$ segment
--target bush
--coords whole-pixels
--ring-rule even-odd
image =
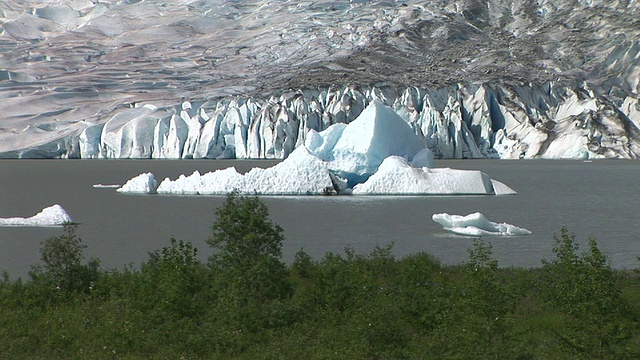
[[[624,344],[632,335],[626,317],[628,307],[621,295],[620,275],[610,267],[607,257],[598,249],[595,238],[590,238],[588,250],[578,255],[579,246],[573,234],[563,227],[560,236],[554,235],[555,244],[553,250],[556,257],[551,261],[543,261],[544,278],[542,296],[548,306],[565,316],[565,326],[554,330],[561,339],[566,349],[584,356],[596,358],[619,358],[623,355],[630,356]]]
[[[211,314],[215,320],[213,338],[217,350],[225,354],[234,355],[246,351],[247,347],[268,341],[260,337],[267,336],[268,331],[287,326],[294,320],[293,310],[282,303],[291,297],[293,290],[289,277],[287,266],[280,260],[282,244],[284,237],[282,228],[270,220],[266,205],[256,197],[243,197],[234,192],[227,196],[225,203],[215,211],[217,218],[212,227],[212,236],[206,242],[215,250],[209,261],[214,283],[216,302]]]
[[[226,289],[238,300],[242,302],[264,302],[269,300],[285,298],[291,295],[291,287],[287,280],[287,267],[280,259],[282,254],[282,244],[284,240],[283,229],[269,219],[268,209],[264,203],[256,197],[243,197],[234,192],[227,196],[225,203],[216,210],[217,220],[212,227],[212,236],[206,241],[216,252],[210,258],[211,267],[224,273]]]
[[[0,338],[3,358],[262,358],[361,359],[442,358],[475,359],[493,358],[526,359],[536,358],[625,359],[640,358],[639,316],[640,296],[638,272],[612,270],[593,238],[585,252],[580,253],[575,237],[563,228],[554,245],[555,258],[537,269],[500,268],[488,244],[476,239],[465,264],[445,267],[430,255],[421,252],[396,261],[392,254],[392,245],[374,248],[369,254],[358,254],[350,247],[341,255],[329,253],[317,261],[300,250],[290,268],[280,261],[284,230],[269,220],[266,206],[258,199],[241,197],[233,193],[218,210],[209,243],[216,251],[208,266],[197,260],[198,251],[190,243],[171,239],[169,245],[149,254],[149,259],[138,269],[99,271],[96,260],[84,265],[82,252],[85,247],[75,233],[76,225],[67,224],[62,235],[43,240],[42,263],[33,267],[30,282],[12,281],[6,273],[0,276]]]
[[[207,282],[208,278],[205,266],[197,258],[197,250],[191,243],[171,238],[169,246],[150,253],[148,261],[141,266],[141,273],[148,292],[147,300],[153,305],[168,313],[178,317],[192,317],[202,313],[206,305]]]
[[[516,300],[506,284],[504,272],[499,269],[497,260],[493,257],[491,244],[485,243],[479,239],[475,239],[473,245],[473,249],[469,251],[469,261],[465,267],[465,280],[462,285],[467,289],[465,299],[470,311],[469,318],[474,320],[469,328],[475,328],[476,341],[479,341],[477,351],[487,357],[497,357],[509,355],[503,352],[509,347],[504,345],[509,342],[512,334],[511,317],[516,305]]]
[[[90,260],[87,264],[82,265],[83,255],[83,251],[86,247],[76,233],[77,224],[67,223],[64,227],[62,235],[51,237],[45,240],[41,244],[42,246],[40,251],[43,264],[33,265],[29,273],[34,282],[42,284],[50,289],[60,290],[64,293],[68,293],[76,291],[87,292],[91,289],[99,274],[99,260],[94,258]]]

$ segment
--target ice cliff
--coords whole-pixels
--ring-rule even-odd
[[[422,143],[432,150],[436,158],[637,158],[640,154],[640,101],[632,96],[616,102],[584,88],[574,90],[550,83],[543,86],[523,85],[519,86],[457,85],[437,90],[408,88],[396,97],[377,88],[358,90],[351,87],[312,92],[306,91],[291,92],[264,100],[237,98],[192,103],[185,102],[177,106],[160,108],[150,105],[122,110],[102,124],[89,126],[51,142],[24,150],[5,152],[18,157],[131,158],[284,158],[305,142],[319,141],[318,132],[339,132],[343,128],[335,125],[351,123],[371,101],[377,100],[393,108],[400,117],[409,124]]]
[[[375,99],[393,108],[438,158],[637,158],[640,154],[640,7],[637,1],[558,0],[524,1],[489,0],[423,1],[220,1],[43,1],[0,2],[0,158],[285,158],[308,139],[336,124],[352,122]]]

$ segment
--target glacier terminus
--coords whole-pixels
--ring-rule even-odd
[[[640,13],[638,1],[557,0],[532,2],[519,0],[391,1],[170,1],[24,1],[0,3],[0,158],[153,158],[164,159],[221,158],[284,159],[326,130],[341,131],[331,126],[353,122],[371,104],[378,101],[396,112],[436,158],[581,158],[638,158],[640,151]]]

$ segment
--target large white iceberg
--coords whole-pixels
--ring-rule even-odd
[[[452,215],[445,213],[432,214],[432,219],[443,226],[444,230],[450,231],[457,234],[468,236],[505,236],[528,235],[532,233],[529,230],[505,223],[497,223],[489,221],[482,213],[477,212],[465,216],[457,215]]]
[[[305,144],[311,153],[328,163],[327,167],[339,176],[348,180],[350,186],[364,181],[370,176],[377,171],[379,165],[389,156],[400,156],[411,162],[419,152],[422,166],[432,167],[433,163],[433,156],[413,130],[401,117],[390,108],[377,101],[373,101],[355,120],[347,125],[341,124],[336,124],[321,132],[310,131]]]
[[[254,168],[244,175],[239,173],[232,167],[222,170],[207,173],[203,175],[196,171],[190,176],[180,176],[177,180],[166,179],[161,182],[157,189],[158,194],[204,195],[225,194],[234,190],[248,194],[293,195],[310,195],[333,194],[344,188],[345,182],[332,174],[327,168],[325,162],[310,154],[303,146],[293,152],[286,160],[270,168],[265,169],[259,168]]]
[[[466,194],[479,195],[512,194],[516,192],[480,171],[433,168],[433,154],[422,142],[407,123],[390,108],[375,100],[351,124],[336,124],[320,133],[311,130],[306,138],[305,146],[298,147],[280,164],[266,169],[254,168],[243,176],[232,167],[203,174],[197,171],[188,176],[182,175],[174,180],[167,178],[156,188],[153,174],[146,173],[130,180],[117,191],[129,193],[151,193],[185,195],[204,195],[225,194],[235,190],[244,194],[298,195],[349,193],[358,194]]]
[[[56,204],[55,205],[48,207],[31,217],[27,218],[20,217],[4,218],[0,218],[0,226],[7,227],[52,227],[61,226],[72,221],[72,220],[68,213],[60,205]]]

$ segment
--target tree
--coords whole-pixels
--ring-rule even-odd
[[[629,354],[624,348],[624,344],[630,337],[629,329],[624,326],[627,315],[627,305],[621,295],[621,276],[611,268],[605,255],[598,249],[596,239],[590,237],[588,250],[578,255],[579,246],[574,235],[562,226],[560,236],[554,235],[555,244],[553,250],[556,257],[553,261],[542,261],[545,279],[542,295],[548,305],[567,316],[567,328],[556,331],[568,348],[580,354],[600,358],[618,358],[623,353]]]
[[[30,276],[37,281],[42,281],[50,285],[55,288],[68,292],[76,290],[87,291],[98,276],[99,261],[94,258],[86,265],[82,265],[83,255],[83,251],[86,247],[76,233],[77,224],[69,223],[64,225],[63,234],[58,236],[54,236],[44,240],[40,251],[42,263],[31,267]]]
[[[204,295],[207,287],[207,277],[206,268],[197,258],[198,251],[191,243],[171,238],[169,246],[149,253],[149,260],[142,264],[141,271],[146,286],[150,294],[147,300],[164,311],[182,317],[186,316],[193,317],[204,311],[205,303]]]
[[[266,205],[259,198],[240,196],[236,191],[228,194],[224,203],[214,211],[218,218],[212,226],[212,236],[205,241],[215,250],[208,262],[212,270],[214,305],[211,310],[211,318],[215,319],[212,336],[216,345],[217,350],[230,356],[236,355],[255,345],[256,339],[264,335],[266,330],[286,327],[295,320],[294,310],[286,305],[293,292],[286,265],[280,260],[284,237],[282,228],[270,220]]]
[[[482,357],[500,357],[500,353],[505,354],[505,348],[515,352],[512,356],[519,351],[509,342],[512,334],[511,317],[516,305],[515,297],[508,288],[504,276],[504,272],[499,270],[498,262],[493,256],[491,243],[486,243],[480,239],[474,239],[473,248],[469,250],[469,260],[464,267],[464,277],[462,284],[461,302],[463,309],[462,323],[467,333],[473,334],[468,343],[466,349],[473,349],[474,352]]]
[[[259,198],[240,196],[237,192],[233,192],[228,195],[224,204],[216,210],[217,220],[212,227],[212,236],[207,240],[207,244],[218,251],[210,257],[210,265],[214,268],[224,272],[228,289],[239,300],[243,302],[263,302],[267,300],[281,298],[290,295],[290,286],[287,281],[287,267],[281,260],[282,244],[284,240],[283,229],[269,219],[268,208]]]

